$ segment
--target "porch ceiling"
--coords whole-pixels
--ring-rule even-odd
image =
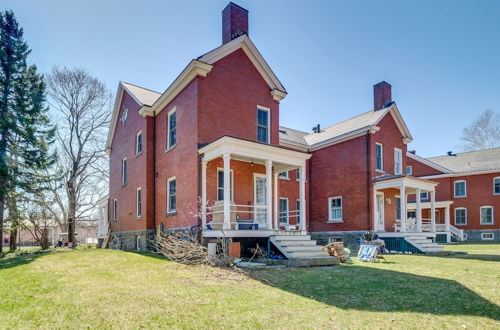
[[[438,183],[430,180],[418,178],[411,176],[398,176],[396,177],[379,178],[374,180],[374,189],[379,190],[390,188],[395,188],[399,189],[400,187],[404,186],[408,194],[409,193],[416,193],[416,189],[420,189],[423,191],[434,191]]]
[[[202,161],[208,161],[221,157],[225,154],[231,154],[231,159],[249,162],[253,162],[259,164],[264,164],[268,160],[272,161],[274,166],[275,172],[281,172],[305,166],[306,160],[310,158],[311,154],[286,149],[279,147],[236,138],[225,136],[198,150],[199,154],[203,155]]]

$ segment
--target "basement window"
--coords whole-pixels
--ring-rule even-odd
[[[494,240],[494,233],[481,233],[481,239],[484,240]]]

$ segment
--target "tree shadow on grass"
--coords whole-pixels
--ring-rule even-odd
[[[251,274],[253,278],[265,284],[330,305],[345,309],[352,309],[373,312],[402,312],[421,313],[439,315],[458,315],[487,317],[496,320],[500,320],[500,307],[465,287],[456,281],[375,268],[356,266],[340,266],[328,270],[319,268],[274,270],[270,271],[256,271]]]
[[[4,269],[6,269],[23,265],[28,264],[41,257],[45,255],[46,254],[33,254],[29,255],[15,256],[10,256],[0,259],[0,271]]]
[[[489,261],[500,262],[500,255],[490,254],[457,254],[453,255],[447,256],[442,256],[442,258],[450,258],[465,259],[476,260],[485,261]]]

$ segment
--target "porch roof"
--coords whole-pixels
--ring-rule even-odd
[[[427,179],[418,178],[411,176],[400,175],[398,176],[389,176],[379,177],[374,179],[374,188],[378,190],[390,188],[398,188],[403,186],[411,192],[415,192],[417,188],[426,191],[434,191],[438,183]]]
[[[275,170],[280,172],[300,167],[305,165],[306,160],[310,158],[312,154],[292,150],[267,144],[261,143],[228,136],[223,136],[217,140],[203,147],[198,150],[199,154],[203,156],[202,160],[207,162],[217,158],[221,157],[225,154],[230,154],[232,159],[255,163],[264,164],[266,160],[272,160]]]

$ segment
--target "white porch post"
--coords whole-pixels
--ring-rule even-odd
[[[201,205],[202,211],[202,229],[203,231],[206,227],[206,213],[207,199],[206,192],[207,194],[206,183],[206,179],[207,163],[206,161],[202,161],[202,197],[201,195],[202,201]]]
[[[300,205],[300,229],[302,230],[306,230],[306,215],[305,208],[306,210],[305,193],[305,183],[306,179],[305,166],[301,166],[299,169],[300,173],[300,185],[299,189],[300,195],[299,193]]]
[[[435,191],[431,191],[430,193],[431,197],[431,231],[434,233],[436,233],[436,228],[435,209]]]
[[[266,210],[267,228],[270,229],[272,228],[272,209],[271,205],[272,195],[272,161],[267,159],[266,164]]]
[[[401,232],[406,232],[407,209],[407,201],[405,187],[406,186],[402,185],[400,187],[401,208]]]
[[[375,232],[379,231],[378,230],[378,213],[377,194],[377,189],[373,188],[373,210],[374,220],[373,227]],[[327,206],[330,207],[330,206],[331,205]]]
[[[450,243],[451,241],[450,223],[450,207],[448,204],[445,209],[445,229],[447,237],[447,243]]]
[[[273,186],[274,194],[273,198],[274,220],[274,229],[277,230],[278,230],[278,184],[278,173],[274,173],[273,176]]]
[[[421,197],[420,199],[421,194],[421,190],[422,189],[418,188],[416,190],[416,231],[418,232],[422,232],[422,220],[421,201]]]
[[[229,153],[224,153],[223,158],[224,168],[223,166],[224,184],[224,192],[223,196],[224,202],[224,220],[223,229],[230,229],[231,227],[230,220],[230,216],[231,212],[230,207],[231,188],[230,181],[230,160],[231,158]]]

